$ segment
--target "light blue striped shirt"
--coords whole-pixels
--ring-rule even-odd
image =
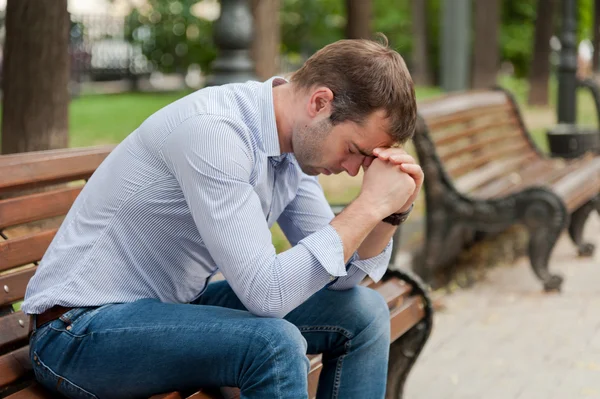
[[[71,208],[27,288],[23,311],[30,314],[38,314],[55,305],[79,307],[134,301],[143,298],[154,298],[171,303],[187,303],[201,295],[211,277],[220,270],[247,309],[258,316],[282,317],[324,287],[341,290],[354,286],[367,275],[377,282],[385,272],[391,254],[391,241],[381,255],[361,261],[355,253],[348,265],[344,265],[343,244],[337,232],[329,223],[334,217],[317,178],[303,174],[293,154],[281,154],[273,106],[272,78],[264,83],[252,82],[201,89],[156,112],[114,149],[89,180]],[[277,221],[293,247],[277,255],[269,228]]]

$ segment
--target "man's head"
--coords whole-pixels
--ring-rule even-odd
[[[402,58],[397,52],[387,47],[387,43],[382,44],[366,40],[341,40],[325,47],[313,55],[290,79],[295,91],[301,94],[306,113],[293,127],[292,136],[293,151],[304,171],[310,174],[347,172],[352,175],[356,174],[363,163],[367,162],[373,148],[403,144],[413,136],[416,120],[416,103],[412,79]]]

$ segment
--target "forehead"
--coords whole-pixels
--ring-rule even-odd
[[[389,147],[393,145],[394,141],[388,133],[390,126],[390,120],[387,118],[384,110],[377,110],[369,115],[363,122],[362,125],[357,125],[356,134],[356,141],[366,147],[370,150],[376,147]]]

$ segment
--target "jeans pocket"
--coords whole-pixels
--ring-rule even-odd
[[[38,382],[51,391],[62,394],[68,398],[75,399],[98,399],[95,395],[73,383],[67,379],[58,375],[42,362],[35,351],[33,354],[33,368],[36,379]]]

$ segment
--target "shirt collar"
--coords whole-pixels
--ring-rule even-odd
[[[274,108],[273,91],[273,80],[280,79],[287,81],[283,77],[275,76],[264,82],[261,88],[261,124],[263,139],[263,145],[267,156],[272,157],[277,157],[281,155],[281,150],[279,144],[279,138],[277,130]]]

